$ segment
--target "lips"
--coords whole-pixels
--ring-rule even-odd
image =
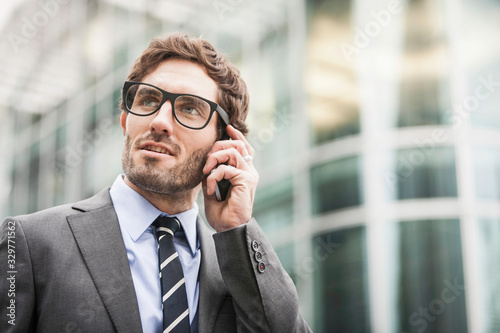
[[[166,148],[158,146],[148,145],[142,149],[155,152],[163,154],[165,154],[173,156]]]
[[[139,148],[140,150],[153,152],[170,156],[174,156],[173,149],[163,145],[157,144],[150,142],[149,142],[142,144]]]

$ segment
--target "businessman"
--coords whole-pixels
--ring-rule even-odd
[[[292,281],[282,267],[272,247],[252,215],[252,210],[258,174],[252,162],[254,151],[245,137],[247,130],[245,123],[249,99],[246,86],[236,68],[206,40],[178,34],[154,38],[134,64],[123,87],[120,122],[125,141],[122,158],[123,174],[118,176],[111,187],[86,200],[27,215],[7,218],[2,222],[0,237],[1,273],[0,280],[0,332],[306,332],[310,331],[299,311],[297,294]],[[195,201],[201,189],[203,193],[205,216],[210,228],[202,221]],[[225,179],[231,185],[224,199],[223,188],[217,184]]]

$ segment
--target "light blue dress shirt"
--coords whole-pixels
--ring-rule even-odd
[[[110,194],[119,222],[127,254],[138,303],[143,332],[162,332],[162,321],[163,317],[162,310],[157,247],[157,241],[154,233],[154,229],[151,225],[160,214],[170,216],[160,211],[147,200],[128,186],[123,179],[124,175],[119,175],[110,189]],[[198,333],[197,320],[193,324],[198,306],[199,298],[199,286],[198,277],[201,255],[196,225],[199,207],[195,203],[193,208],[177,215],[184,231],[176,233],[174,240],[175,245],[180,258],[185,278],[185,283],[188,301],[189,315],[191,326],[191,333]]]

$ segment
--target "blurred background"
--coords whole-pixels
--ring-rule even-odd
[[[118,119],[121,88],[132,64],[154,36],[176,31],[207,38],[239,67],[249,87],[251,99],[249,139],[256,151],[255,163],[261,177],[253,213],[270,238],[297,287],[303,313],[315,332],[472,332],[500,332],[500,216],[500,1],[496,0],[211,0],[207,1],[127,0],[10,0],[0,4],[0,216],[28,213],[85,198],[112,184],[121,167],[123,139]]]

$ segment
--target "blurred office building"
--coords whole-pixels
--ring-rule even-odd
[[[249,139],[256,151],[255,163],[261,177],[253,213],[270,238],[297,287],[303,313],[315,332],[471,333],[500,332],[500,184],[500,2],[493,0],[275,0],[269,1],[215,0],[211,1],[127,0],[26,0],[14,8],[4,22],[0,44],[0,182],[0,210],[2,216],[22,214],[85,198],[110,185],[121,170],[122,132],[118,122],[121,88],[132,64],[153,36],[179,31],[209,39],[240,68],[251,92]]]

